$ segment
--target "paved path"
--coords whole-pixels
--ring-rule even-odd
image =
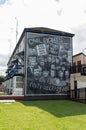
[[[10,103],[15,102],[15,100],[0,100],[0,102]]]

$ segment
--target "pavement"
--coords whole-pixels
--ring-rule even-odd
[[[0,102],[8,103],[12,103],[16,101],[14,100],[0,100]]]

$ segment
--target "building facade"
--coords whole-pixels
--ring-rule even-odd
[[[47,95],[67,95],[68,90],[69,92],[70,76],[70,68],[72,65],[72,57],[73,53],[72,44],[72,39],[74,35],[74,34],[64,32],[50,29],[46,28],[25,28],[19,40],[18,44],[17,44],[11,57],[9,60],[8,65],[6,80],[6,82],[11,82],[9,83],[11,84],[6,86],[10,86],[12,95],[20,95],[22,94],[26,96]]]
[[[71,93],[70,92],[71,98],[76,99],[81,99],[79,100],[86,99],[86,55],[83,53],[79,53],[73,56],[73,65],[71,69],[70,82],[70,91]]]

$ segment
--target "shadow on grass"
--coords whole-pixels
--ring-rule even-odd
[[[82,115],[86,115],[86,104],[84,104],[76,102],[65,100],[46,100],[44,101],[21,101],[21,103],[28,107],[32,107],[30,106],[36,107],[43,110],[48,112],[52,114],[57,117],[61,117],[59,118],[64,117],[71,116]]]

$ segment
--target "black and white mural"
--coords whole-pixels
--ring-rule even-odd
[[[31,37],[28,34],[28,45],[27,52],[28,50],[27,63],[27,88],[26,93],[29,94],[66,94],[69,88],[68,85],[69,87],[70,66],[72,62],[72,45],[71,38],[69,37],[59,36],[38,34],[32,35],[30,33]]]

